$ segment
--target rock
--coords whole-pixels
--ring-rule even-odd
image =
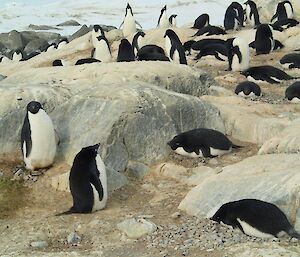
[[[4,80],[7,76],[1,75],[0,73],[0,81]]]
[[[117,28],[117,27],[109,25],[104,25],[102,24],[100,25],[102,29],[106,32],[113,31],[111,30],[116,30]]]
[[[139,219],[131,218],[133,219],[129,219],[125,220],[117,225],[118,229],[122,231],[124,233],[130,238],[133,239],[137,239],[149,234],[153,233],[157,228],[157,226],[153,223],[144,219]]]
[[[66,21],[57,25],[58,26],[78,26],[82,25],[75,20],[69,20],[67,21]]]
[[[67,238],[68,245],[69,244],[77,244],[81,242],[81,237],[75,232],[73,232],[69,234]]]
[[[248,158],[238,163],[225,167],[222,172],[216,175],[209,177],[196,187],[191,190],[180,204],[178,208],[185,211],[191,215],[200,216],[205,215],[210,216],[223,204],[227,202],[248,198],[254,198],[273,203],[283,210],[293,225],[296,221],[295,228],[300,230],[300,206],[299,201],[295,200],[300,198],[300,176],[299,172],[300,164],[300,159],[298,154],[271,154],[269,155],[259,155]]]
[[[60,34],[52,32],[47,32],[37,31],[39,32],[31,31],[22,31],[21,34],[25,41],[25,44],[27,44],[32,41],[36,39],[42,39],[48,42],[50,42],[59,41],[62,37]]]
[[[202,96],[203,99],[208,101],[219,109],[225,124],[226,130],[226,134],[231,135],[232,137],[241,141],[253,143],[261,145],[275,136],[279,135],[282,131],[284,129],[290,125],[292,121],[300,117],[297,106],[291,105],[276,105],[249,101],[236,96],[228,97]]]
[[[68,38],[69,40],[70,41],[71,41],[84,35],[90,32],[90,28],[86,25],[83,25],[79,30],[74,33]]]
[[[25,45],[25,42],[23,37],[21,33],[15,30],[10,31],[12,32],[6,33],[1,33],[0,36],[0,43],[10,50],[23,49]]]
[[[30,243],[31,247],[36,248],[44,248],[48,247],[48,243],[45,241],[35,241]]]
[[[45,39],[39,38],[38,38],[31,41],[25,46],[24,51],[28,54],[29,54],[36,51],[45,51],[49,44],[48,43]]]
[[[38,25],[30,24],[28,27],[29,29],[34,30],[58,30],[58,28],[52,26],[44,25]]]
[[[215,96],[230,96],[234,95],[234,92],[231,91],[220,86],[212,86],[210,87],[209,88],[209,94]]]
[[[292,121],[290,125],[284,129],[276,136],[265,142],[260,149],[258,153],[259,154],[283,153],[299,153],[300,151],[300,137],[299,133],[300,119],[295,119],[297,120]]]
[[[136,162],[129,162],[127,166],[127,170],[126,171],[129,176],[132,176],[138,178],[142,178],[147,174],[149,173],[150,169],[148,166],[142,163]]]

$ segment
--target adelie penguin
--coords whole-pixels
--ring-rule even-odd
[[[94,145],[82,148],[80,152],[75,156],[72,167],[70,172],[69,179],[70,190],[72,195],[73,201],[73,206],[67,211],[63,213],[55,215],[57,216],[75,213],[90,213],[105,208],[108,198],[106,169],[104,164],[101,158],[98,154],[98,149],[100,144]]]
[[[66,38],[64,38],[60,40],[57,44],[57,49],[61,49],[69,43],[69,40]]]
[[[187,62],[184,49],[182,44],[179,38],[175,32],[173,30],[169,29],[165,32],[164,38],[165,36],[165,41],[166,51],[169,58],[174,62],[181,64],[187,64]]]
[[[224,44],[210,44],[208,45],[200,50],[200,51],[194,59],[194,60],[198,60],[205,56],[213,56],[218,60],[223,61],[227,61],[228,57],[228,49],[226,45]]]
[[[21,61],[25,56],[25,54],[23,50],[22,49],[19,49],[15,50],[12,54],[12,61],[17,62]]]
[[[146,45],[139,49],[139,50],[137,54],[137,60],[142,61],[170,61],[168,57],[166,56],[164,51],[161,47],[154,45]]]
[[[98,41],[97,37],[101,36],[105,36],[105,35],[104,31],[100,25],[94,25],[92,30],[91,35],[92,44],[94,47],[95,48],[98,42]]]
[[[213,157],[220,156],[227,153],[231,152],[232,148],[239,148],[240,146],[235,145],[222,133],[218,131],[211,129],[204,128],[200,128],[181,133],[175,136],[168,144],[171,148],[174,151],[178,154],[189,157],[197,158],[198,157]]]
[[[235,3],[230,4],[226,10],[224,20],[224,27],[226,31],[229,30],[235,30],[240,26],[242,26],[243,22],[243,17],[240,17],[240,12],[239,14],[240,9],[241,8],[237,9],[239,7],[243,8],[237,2],[233,2]],[[242,11],[242,15],[244,16],[243,13]]]
[[[206,35],[204,36],[217,35],[223,35],[227,34],[225,30],[221,28],[216,26],[215,26],[210,25],[206,26],[198,30],[193,36],[193,37],[197,36]]]
[[[210,219],[216,222],[221,223],[221,222],[234,228],[238,228],[245,234],[251,236],[262,238],[270,238],[279,237],[285,234],[289,235],[290,237],[300,239],[300,235],[292,226],[288,220],[285,214],[274,204],[263,201],[256,199],[244,199],[236,201],[229,202],[222,205],[214,215]]]
[[[128,40],[126,39],[122,39],[120,44],[119,46],[117,58],[117,62],[128,62],[135,61],[135,57],[134,50],[132,46]]]
[[[109,44],[109,43],[105,36],[101,35],[102,36],[97,37],[97,42],[95,42],[94,49],[92,50],[91,57],[105,63],[111,62],[112,58],[111,54],[111,50]]]
[[[278,84],[285,80],[287,80],[296,79],[283,71],[279,69],[272,66],[266,65],[267,66],[262,66],[252,67],[240,73],[246,77],[248,81],[251,81],[256,83],[263,82],[267,82],[273,84]]]
[[[254,1],[249,0],[244,3],[246,6],[246,22],[252,26],[258,26],[260,23],[259,14],[257,8],[257,7]]]
[[[256,83],[248,81],[245,81],[240,83],[236,86],[235,93],[236,94],[239,96],[246,98],[252,97],[253,98],[261,96],[261,89]]]
[[[194,24],[192,28],[194,29],[198,29],[198,30],[203,28],[209,25],[210,25],[209,22],[210,21],[209,16],[208,14],[204,13],[205,14],[201,14],[194,22]]]
[[[216,44],[224,44],[225,46],[226,41],[221,39],[210,38],[206,38],[198,41],[195,41],[191,44],[190,49],[191,53],[197,52],[197,53],[203,49],[211,45]]]
[[[281,32],[286,29],[297,26],[300,23],[297,20],[293,19],[284,19],[286,20],[281,20],[277,21],[273,24],[271,25],[275,31],[276,30],[277,30]]]
[[[228,70],[237,71],[241,71],[245,70],[249,68],[250,57],[249,48],[248,44],[241,38],[236,37],[238,38],[234,38],[228,39],[226,44],[228,48],[228,58],[229,66]]]
[[[288,87],[285,92],[285,98],[292,103],[300,103],[300,84],[299,80]]]
[[[293,6],[292,5],[290,1],[284,1],[279,3],[278,3],[275,14],[273,16],[271,19],[271,22],[279,21],[288,19],[292,19],[294,16]]]
[[[255,37],[255,41],[250,44],[251,45],[255,47],[256,53],[257,55],[264,54],[268,54],[274,50],[282,48],[283,46],[278,40],[274,40],[273,35],[273,29],[271,25],[267,24],[262,24],[260,25],[259,25],[256,31]]]
[[[146,34],[142,31],[140,31],[136,33],[133,38],[132,42],[132,46],[134,49],[134,53],[136,57],[137,55],[137,54],[140,48],[145,45],[144,40],[145,42],[144,38]]]
[[[49,167],[53,164],[54,160],[56,154],[57,144],[54,127],[51,119],[45,111],[40,103],[36,101],[31,101],[33,102],[28,103],[26,110],[26,115],[23,124],[21,132],[21,145],[23,156],[24,161],[26,169],[33,170]]]
[[[298,53],[289,53],[291,54],[287,54],[280,59],[280,63],[283,67],[287,69],[300,68],[300,54]]]
[[[171,27],[176,27],[177,26],[176,19],[177,16],[178,15],[174,14],[170,16],[169,19],[169,23]]]
[[[128,37],[128,36],[133,34],[136,33],[137,29],[136,28],[136,24],[142,28],[140,24],[136,21],[133,15],[132,9],[128,2],[126,9],[125,16],[124,20],[120,26],[120,28],[123,24],[123,35],[124,37]]]
[[[157,26],[158,28],[162,28],[165,29],[170,27],[170,25],[168,17],[166,13],[167,9],[167,8],[166,4],[161,10],[160,16],[159,17]]]

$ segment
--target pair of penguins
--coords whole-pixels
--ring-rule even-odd
[[[276,206],[270,203],[254,199],[244,199],[237,201],[227,203],[221,206],[218,210],[211,218],[213,221],[226,224],[234,228],[238,228],[244,233],[248,235],[263,237],[275,237],[279,236],[284,232],[293,237],[300,239],[300,235],[294,229],[283,212]],[[69,179],[70,188],[73,199],[73,206],[67,211],[56,215],[58,216],[75,213],[90,213],[105,208],[108,196],[107,191],[107,182],[105,165],[98,154],[99,143],[91,146],[85,147],[75,156],[71,169]],[[40,103],[36,101],[32,101],[27,106],[27,111],[21,131],[21,143],[24,160],[26,168],[33,170],[39,168],[47,167],[53,163],[56,151],[56,143],[54,127],[50,117],[47,114]],[[184,153],[193,157],[202,155],[205,157],[213,157],[230,152],[232,148],[238,148],[225,135],[218,131],[204,128],[200,128],[179,134],[172,139],[168,144],[174,151],[180,154]]]

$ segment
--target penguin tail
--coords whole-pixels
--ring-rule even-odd
[[[300,240],[300,234],[293,228],[291,228],[290,230],[289,228],[288,235],[292,237],[290,238],[296,238]]]
[[[232,148],[234,149],[238,149],[243,148],[243,146],[239,146],[239,145],[232,144]]]
[[[57,214],[54,215],[56,216],[60,216],[73,214],[74,212],[72,208],[67,211]]]

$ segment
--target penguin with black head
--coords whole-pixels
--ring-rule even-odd
[[[170,29],[166,30],[166,31],[164,36],[165,40],[166,51],[169,58],[174,62],[181,64],[187,64],[187,62],[184,49],[182,44],[178,36],[173,30]]]

